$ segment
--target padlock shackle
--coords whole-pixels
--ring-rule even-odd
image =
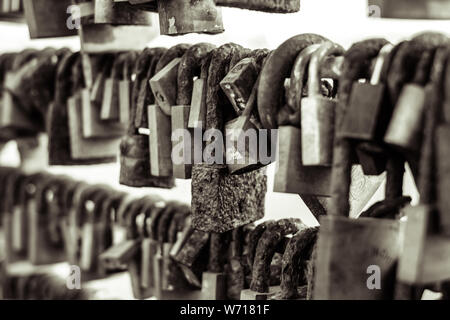
[[[151,211],[151,222],[147,229],[149,236],[151,239],[156,240],[158,239],[158,226],[159,220],[163,213],[167,204],[165,201],[157,201]]]
[[[300,112],[302,95],[305,81],[307,74],[307,68],[310,61],[313,53],[317,51],[320,47],[320,44],[315,44],[307,47],[300,52],[295,61],[291,72],[290,79],[290,85],[289,90],[287,96],[287,104],[292,110],[296,112]]]
[[[321,66],[324,62],[327,57],[331,55],[334,56],[338,56],[343,55],[345,51],[343,47],[338,44],[331,42],[325,42],[311,56],[308,71],[308,97],[322,96],[321,91],[321,73],[320,75]]]
[[[253,264],[252,279],[250,286],[250,290],[262,293],[268,292],[269,288],[270,269],[270,265],[275,254],[277,246],[287,235],[297,233],[302,228],[306,227],[300,219],[281,219],[276,222],[276,224],[266,229],[260,238],[257,246],[255,259]]]
[[[254,259],[256,254],[256,249],[260,238],[265,231],[278,223],[274,220],[268,220],[258,225],[252,230],[250,231],[249,238],[248,247],[247,245],[248,252],[247,259],[248,265],[252,268],[254,263]]]
[[[168,241],[168,232],[170,224],[176,212],[179,205],[179,203],[173,201],[169,201],[166,205],[161,215],[160,215],[157,227],[157,239],[161,244],[169,242]]]
[[[176,242],[178,232],[182,231],[185,223],[186,218],[189,216],[190,212],[189,208],[184,208],[180,204],[180,206],[177,210],[177,211],[172,218],[170,222],[170,224],[168,228],[168,242],[172,244]]]
[[[432,65],[434,53],[434,50],[430,49],[423,51],[423,52],[416,66],[416,71],[413,78],[412,83],[415,84],[423,86],[429,81],[430,75],[430,70]]]
[[[298,298],[298,291],[297,287],[301,279],[300,276],[305,274],[307,270],[302,270],[301,268],[306,265],[307,261],[310,260],[312,251],[317,239],[319,227],[315,227],[311,228],[306,228],[302,229],[292,236],[283,255],[282,261],[281,282],[280,286],[282,294],[282,299],[293,299]]]
[[[121,53],[117,55],[112,66],[112,70],[109,79],[113,79],[118,81],[123,78],[124,64],[127,59],[128,55],[128,53]]]
[[[394,45],[390,43],[389,43],[382,47],[382,48],[379,53],[377,58],[376,59],[374,69],[370,80],[370,84],[373,85],[378,85],[381,81],[381,79],[384,69],[385,71],[384,64],[388,62],[387,60],[390,54],[390,53],[394,47]]]
[[[178,68],[177,85],[177,94],[176,101],[177,105],[190,105],[192,96],[193,86],[193,80],[195,76],[200,76],[202,63],[203,59],[217,46],[207,43],[199,43],[194,45],[193,45],[184,53],[182,57]]]

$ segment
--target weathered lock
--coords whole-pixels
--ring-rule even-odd
[[[153,176],[162,177],[169,177],[173,175],[173,168],[171,156],[172,146],[168,141],[171,136],[171,121],[170,117],[166,115],[158,105],[150,105],[148,108],[148,122],[150,129],[149,141],[150,151],[150,171]]]
[[[36,265],[56,263],[64,260],[63,247],[64,243],[61,230],[59,226],[59,219],[61,212],[61,205],[59,201],[59,184],[62,182],[56,177],[49,177],[42,182],[37,187],[36,194],[36,205],[35,210],[28,210],[29,233],[28,242],[28,259],[31,263]]]
[[[283,255],[283,260],[281,282],[280,286],[281,290],[280,299],[305,299],[306,297],[305,287],[308,262],[311,258],[313,248],[316,242],[319,227],[315,227],[311,228],[305,228],[301,229],[290,239]]]
[[[128,53],[124,63],[122,74],[122,78],[119,82],[119,119],[121,123],[125,124],[129,124],[130,119],[131,105],[131,93],[133,80],[132,77],[132,67],[135,62],[137,54],[133,51]]]
[[[375,18],[413,19],[449,19],[450,17],[448,13],[450,8],[449,3],[444,0],[430,0],[432,1],[408,0],[388,1],[382,0],[369,0],[369,9],[373,9],[371,16]],[[409,10],[404,10],[405,6],[407,6]]]
[[[392,107],[386,104],[386,88],[383,82],[383,71],[389,63],[389,55],[393,48],[393,45],[389,43],[381,49],[375,63],[370,82],[356,82],[353,84],[349,103],[343,122],[342,126],[338,129],[340,137],[366,141],[380,141],[384,136],[392,111]]]
[[[423,116],[426,98],[424,85],[428,82],[431,63],[433,56],[433,50],[428,50],[423,52],[419,62],[416,67],[415,75],[412,82],[404,85],[393,112],[392,117],[384,138],[384,142],[403,151],[417,153],[421,144],[421,139],[420,135],[423,122]]]
[[[221,88],[226,94],[237,114],[241,115],[245,108],[247,101],[248,101],[255,83],[258,76],[258,72],[255,59],[250,57],[242,60],[232,68],[220,83]]]
[[[186,237],[183,242],[183,245],[173,258],[179,265],[187,281],[194,287],[201,288],[201,278],[203,271],[205,271],[207,266],[208,246],[210,236],[208,233],[197,230],[193,230],[186,233]]]
[[[302,161],[304,166],[331,166],[333,155],[334,127],[335,109],[338,102],[334,99],[330,99],[323,96],[320,89],[321,80],[320,69],[321,65],[326,57],[330,55],[343,55],[344,49],[340,46],[331,42],[327,42],[320,47],[312,56],[309,66],[308,79],[308,97],[303,98],[301,102],[302,152]]]
[[[194,80],[193,85],[192,95],[191,102],[191,110],[189,116],[188,128],[205,128],[206,122],[206,111],[207,107],[206,104],[207,82],[208,73],[210,62],[213,54],[209,53],[201,59],[201,69],[200,76]]]
[[[343,217],[322,217],[320,231],[318,239],[318,259],[316,263],[317,270],[314,291],[314,299],[391,299],[393,292],[393,282],[395,278],[395,268],[400,251],[399,221],[392,220],[367,218],[361,218],[354,220]],[[368,287],[370,274],[375,273],[380,276],[381,290],[374,290]],[[333,266],[332,272],[326,270]],[[347,246],[351,242],[352,246]]]
[[[216,3],[218,6],[231,7],[265,12],[278,13],[289,13],[298,12],[300,9],[300,0],[276,1],[266,1],[254,0],[250,1],[228,0],[218,0]]]
[[[228,247],[230,242],[231,231],[223,234],[213,233],[210,235],[209,250],[209,256],[208,269],[202,275],[202,286],[201,288],[202,300],[226,300],[226,287],[227,283],[226,280],[225,267]]]
[[[112,67],[112,71],[109,77],[105,81],[102,102],[100,112],[100,119],[103,120],[119,121],[119,81],[123,77],[124,65],[127,58],[127,53],[123,53],[116,58]]]
[[[168,64],[152,77],[149,81],[150,86],[156,101],[166,115],[171,115],[171,107],[176,104],[177,94],[177,83],[178,69],[182,58],[175,58]]]
[[[113,0],[95,0],[95,15],[94,22],[97,24],[129,25],[144,25],[151,26],[152,24],[151,14],[136,7],[126,2],[117,2]]]
[[[298,219],[281,219],[267,228],[259,238],[255,253],[255,257],[253,262],[252,277],[250,288],[242,291],[241,294],[241,300],[267,300],[281,290],[279,286],[270,286],[270,265],[277,249],[277,246],[283,241],[285,236],[295,233],[306,226]]]
[[[216,7],[214,1],[210,0],[203,0],[199,1],[194,4],[186,0],[170,0],[163,2],[158,2],[158,9],[160,25],[160,35],[181,35],[189,33],[206,33],[211,34],[220,33],[224,31],[222,20],[222,16],[221,9]]]
[[[66,0],[62,1],[58,0],[24,0],[23,3],[24,13],[28,26],[30,38],[34,39],[39,38],[58,37],[71,36],[76,35],[77,31],[76,28],[68,28],[67,25],[68,17],[67,10],[71,4],[71,0]],[[51,12],[48,8],[52,8]]]
[[[188,130],[188,121],[190,110],[190,106],[179,105],[181,106],[174,106],[171,108],[172,112],[171,118],[172,136],[172,149],[173,177],[180,179],[190,179],[192,172],[192,166],[195,160],[194,156],[195,144],[194,130]]]

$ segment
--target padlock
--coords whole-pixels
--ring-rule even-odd
[[[159,245],[152,230],[151,225],[155,220],[158,220],[164,206],[165,206],[165,202],[159,197],[153,197],[147,201],[142,210],[145,214],[145,216],[142,228],[142,236],[141,253],[142,251],[140,271],[141,277],[141,286],[144,288],[154,288],[154,280],[153,263],[154,257],[157,253]]]
[[[231,235],[227,233],[221,234],[213,233],[210,235],[209,252],[209,257],[208,270],[202,274],[202,285],[201,289],[202,293],[202,300],[225,300],[227,295],[227,281],[225,271],[225,260],[227,256],[226,253],[230,241],[229,236]]]
[[[289,13],[298,12],[300,9],[300,0],[290,0],[281,2],[273,1],[266,1],[254,0],[250,1],[228,0],[219,0],[215,3],[219,6],[230,7],[252,10],[265,12],[278,13]]]
[[[329,185],[331,181],[331,169],[323,167],[304,167],[300,159],[302,159],[302,139],[301,134],[302,130],[298,126],[301,124],[299,122],[288,125],[282,125],[278,127],[279,143],[278,148],[279,152],[278,169],[275,176],[274,187],[274,192],[293,193],[299,194],[303,197],[314,196],[330,196]],[[302,98],[302,93],[304,90],[304,81],[309,61],[313,53],[317,50],[319,45],[312,45],[302,50],[295,60],[293,68],[291,72],[291,86],[289,87],[288,94],[289,107],[294,110],[294,119],[296,118],[295,113],[300,114]]]
[[[168,64],[153,76],[149,81],[149,83],[157,104],[159,105],[166,115],[171,115],[171,107],[176,104],[177,92],[177,84],[178,69],[182,58],[175,58]]]
[[[19,171],[12,171],[5,175],[4,186],[5,184],[4,199],[4,208],[2,214],[2,223],[4,230],[4,242],[5,252],[4,257],[7,264],[21,260],[27,257],[23,253],[24,245],[23,240],[27,240],[22,233],[20,222],[22,213],[25,208],[20,205],[19,201],[19,197],[25,178],[24,174]]]
[[[261,79],[258,88],[258,93],[257,97],[258,105],[258,111],[262,125],[267,129],[274,129],[278,127],[277,119],[279,111],[283,106],[279,104],[284,94],[284,84],[285,80],[290,74],[295,60],[299,53],[307,47],[314,44],[319,44],[327,40],[323,37],[315,34],[302,34],[292,37],[284,42],[274,51],[270,55],[261,71]]]
[[[150,158],[148,142],[149,140],[148,136],[137,134],[132,135],[128,134],[122,140],[120,146],[120,184],[136,187],[149,187],[172,188],[174,185],[174,179],[171,177],[155,177],[150,174]]]
[[[198,230],[194,230],[186,233],[187,238],[183,241],[184,244],[175,256],[171,256],[179,265],[187,281],[194,287],[201,288],[201,278],[202,272],[206,270],[208,253],[209,249],[207,245],[209,242],[210,234]]]
[[[129,124],[130,120],[131,102],[132,77],[132,66],[134,66],[135,61],[137,57],[137,52],[131,51],[127,56],[124,62],[123,70],[122,74],[123,76],[119,83],[119,118],[121,123],[125,124]]]
[[[158,105],[150,105],[148,108],[148,122],[150,129],[149,141],[150,153],[150,169],[151,175],[158,177],[171,177],[173,174],[173,166],[171,157],[172,149],[172,144],[168,142],[171,136],[171,121],[170,117],[166,115]]]
[[[248,100],[252,92],[252,90],[258,76],[258,72],[255,59],[250,57],[242,60],[232,68],[220,83],[221,88],[226,94],[236,112],[241,115],[244,110]]]
[[[28,260],[35,265],[49,264],[64,261],[63,246],[64,243],[58,221],[61,208],[59,200],[59,186],[61,182],[60,177],[54,176],[49,176],[37,185],[37,189],[35,194],[36,204],[35,208],[29,208],[28,215],[29,228],[28,247]]]
[[[392,115],[393,107],[387,98],[384,80],[386,77],[385,72],[390,63],[392,56],[391,52],[394,47],[390,44],[386,44],[381,50],[376,60],[370,83],[354,82],[348,108],[344,117],[342,126],[338,129],[337,135],[344,138],[348,138],[359,141],[368,141],[357,146],[356,153],[363,170],[366,175],[379,175],[385,170],[386,166],[387,155],[380,144],[381,143]],[[365,114],[362,116],[357,116],[360,114]]]
[[[203,142],[200,146],[195,144],[196,139],[195,135],[201,133],[201,129],[192,129],[189,125],[189,120],[194,121],[195,117],[192,107],[198,110],[202,107],[200,105],[204,100],[203,93],[200,93],[200,101],[198,98],[198,92],[199,88],[197,82],[199,79],[194,80],[195,77],[201,77],[201,72],[203,61],[209,54],[214,47],[213,45],[206,43],[200,43],[190,47],[182,57],[179,66],[177,73],[177,80],[176,105],[172,109],[172,154],[177,156],[178,161],[173,158],[173,174],[175,178],[187,179],[191,178],[192,164],[201,162],[201,158],[200,154],[203,149]],[[180,147],[180,152],[176,153],[178,149],[177,146]],[[195,128],[198,123],[194,123]],[[177,136],[179,140],[174,140]],[[202,84],[200,90],[203,90]]]
[[[316,264],[317,271],[315,276],[314,299],[392,299],[393,291],[392,285],[395,277],[395,268],[400,252],[399,222],[394,220],[368,218],[350,219],[344,217],[329,216],[322,217],[318,243],[318,258]],[[367,285],[367,272],[375,270],[369,266],[377,266],[381,277],[380,282],[382,290],[371,290]],[[349,243],[358,244],[351,247],[345,246]]]
[[[82,122],[81,124],[83,136],[84,139],[99,138],[117,138],[122,136],[125,132],[126,127],[122,124],[118,122],[114,121],[102,121],[101,116],[102,107],[95,102],[90,100],[90,92],[88,88],[83,88],[79,91],[79,95],[81,100],[81,114]],[[106,89],[106,83],[105,85],[105,91]]]
[[[229,175],[227,165],[194,164],[192,171],[192,221],[194,228],[207,232],[216,232],[221,233],[255,221],[263,217],[263,206],[266,190],[266,177],[264,168],[240,175]],[[237,206],[236,203],[242,204]]]
[[[426,1],[414,0],[410,1],[406,0],[393,1],[379,0],[370,0],[368,3],[370,10],[371,6],[376,6],[373,12],[374,13],[373,17],[378,18],[411,19],[449,19],[450,15],[448,14],[450,7],[448,2],[443,0],[436,0]],[[409,10],[404,10],[405,6],[407,6]]]
[[[104,87],[105,81],[111,73],[114,63],[116,56],[112,54],[104,54],[99,62],[102,64],[97,71],[90,93],[90,100],[96,103],[101,106],[102,101],[103,97]]]
[[[274,255],[277,246],[284,237],[290,234],[294,234],[306,226],[298,219],[281,219],[266,229],[259,239],[253,264],[252,276],[252,280],[250,285],[250,289],[243,290],[241,293],[241,300],[267,300],[281,289],[279,286],[270,286],[270,264]]]
[[[384,138],[384,142],[407,153],[416,153],[420,147],[421,143],[421,137],[420,137],[423,120],[423,115],[426,99],[424,86],[429,81],[429,74],[433,56],[433,50],[428,50],[423,52],[419,62],[417,64],[414,78],[412,82],[404,85],[395,107],[387,130]]]
[[[280,286],[281,290],[281,299],[305,299],[306,297],[301,289],[306,283],[307,262],[311,259],[311,256],[314,245],[316,243],[319,227],[315,227],[311,228],[305,228],[300,230],[292,236],[283,255],[283,261],[281,282]]]
[[[78,20],[79,18],[79,23],[82,25],[87,25],[92,24],[94,23],[95,11],[95,0],[72,0],[73,5],[75,5],[72,9],[70,13],[71,13],[71,17],[74,22]]]
[[[149,85],[149,81],[156,71],[156,67],[159,61],[166,51],[164,48],[145,48],[139,55],[133,70],[134,83],[132,91],[132,120],[136,128],[148,128],[147,109],[148,105],[153,104],[155,100]]]
[[[125,2],[116,2],[113,0],[95,0],[95,16],[94,23],[99,24],[127,25],[142,25],[151,26],[152,24],[151,14],[148,12],[139,9],[129,3]]]
[[[95,121],[94,119],[85,114],[92,112],[92,108],[87,112],[83,112],[83,106],[81,94],[83,90],[80,91],[75,91],[73,96],[68,99],[67,104],[68,123],[70,139],[70,143],[71,157],[76,160],[89,160],[93,162],[98,162],[111,161],[115,158],[121,140],[114,136],[92,139],[85,139],[84,136],[88,125],[92,128],[93,123],[92,122],[84,124],[85,117]],[[94,117],[99,117],[99,114],[95,114]],[[79,67],[75,67],[75,69],[79,69]]]
[[[394,46],[388,42],[380,51],[375,63],[374,69],[369,82],[356,82],[353,84],[348,108],[344,117],[342,126],[338,130],[339,137],[367,141],[381,141],[387,128],[388,122],[392,113],[392,107],[386,104],[386,94],[383,71],[389,63],[390,53]]]
[[[122,72],[124,68],[123,66],[127,57],[127,53],[121,54],[115,59],[110,76],[105,81],[102,101],[100,113],[100,119],[106,121],[104,120],[119,121],[119,81],[123,76]]]
[[[226,70],[233,56],[241,51],[245,51],[243,47],[233,44],[226,44],[213,50],[208,72],[206,102],[207,107],[205,128],[211,135],[206,137],[207,145],[204,151],[204,164],[194,164],[192,172],[192,188],[193,192],[192,205],[192,221],[194,228],[207,232],[214,232],[221,233],[257,220],[261,217],[261,206],[264,201],[265,193],[267,187],[264,172],[264,168],[244,174],[233,176],[229,174],[227,166],[222,162],[224,158],[223,147],[217,148],[217,143],[221,144],[223,137],[224,123],[229,119],[235,116],[235,112],[226,100],[221,98],[220,81],[226,74]],[[234,204],[241,203],[240,208]],[[204,210],[208,206],[209,210]]]
[[[210,0],[203,0],[193,4],[185,0],[171,0],[164,2],[158,2],[158,9],[160,25],[160,35],[181,35],[189,33],[204,33],[213,34],[220,33],[224,31],[222,20],[222,14],[221,9],[216,7],[214,1]]]
[[[25,18],[27,22],[30,36],[31,39],[54,37],[63,37],[76,35],[77,31],[75,28],[68,28],[66,23],[68,19],[67,13],[67,9],[72,4],[70,0],[66,0],[62,1],[58,0],[24,0],[23,3]],[[52,7],[51,11],[47,10]]]
[[[333,155],[334,127],[334,119],[337,102],[336,100],[323,97],[320,90],[320,81],[321,77],[320,72],[321,65],[326,57],[330,55],[338,56],[343,54],[344,50],[341,46],[330,42],[326,42],[312,56],[309,66],[308,77],[308,96],[302,99],[301,104],[302,152],[302,162],[304,166],[331,166]]]
[[[171,158],[173,166],[172,171],[174,177],[180,179],[190,179],[192,172],[192,166],[195,160],[195,142],[196,142],[193,130],[188,130],[188,122],[190,111],[190,105],[178,105],[171,107],[172,114],[171,116],[172,140],[172,147]]]

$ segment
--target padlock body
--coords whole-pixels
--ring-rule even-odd
[[[319,96],[303,98],[301,101],[301,117],[302,161],[304,166],[331,166],[332,162],[334,135],[334,119],[335,115],[336,101]]]
[[[395,108],[384,139],[387,144],[397,147],[403,150],[412,151],[418,151],[420,147],[420,135],[422,127],[426,95],[424,87],[414,84],[408,84],[404,86]]]
[[[169,116],[171,115],[171,106],[175,104],[176,100],[177,90],[177,81],[178,67],[182,58],[175,58],[167,65],[150,79],[149,84],[155,97],[156,102],[164,113]]]
[[[206,83],[205,79],[198,79],[194,80],[192,97],[191,102],[191,107],[189,116],[188,127],[191,128],[200,128],[205,127],[206,119]]]
[[[303,195],[330,196],[331,172],[331,167],[306,167],[301,164],[302,142],[301,129],[291,126],[282,126],[278,128],[279,142],[278,148],[279,152],[278,167],[275,176],[274,187],[273,192],[292,193]]]
[[[330,216],[322,216],[320,220],[321,225],[317,245],[317,255],[314,290],[314,300],[340,300],[344,299],[355,300],[361,299],[367,300],[392,299],[395,279],[396,266],[400,253],[401,245],[398,221],[381,219],[365,218],[351,219],[346,217]],[[369,277],[375,272],[379,277],[379,289],[371,288],[372,283]]]
[[[367,83],[360,83],[358,82],[353,84],[349,105],[344,118],[342,126],[339,130],[338,137],[368,141],[381,141],[387,128],[388,122],[392,112],[385,100],[385,84],[374,85]]]
[[[439,125],[436,129],[435,137],[436,139],[436,156],[437,178],[437,201],[439,212],[440,230],[446,235],[450,235],[450,199],[449,195],[450,185],[450,125]]]

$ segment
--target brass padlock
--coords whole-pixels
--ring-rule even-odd
[[[205,33],[212,34],[224,32],[222,21],[222,16],[221,9],[216,7],[215,2],[211,0],[203,0],[199,1],[194,4],[186,0],[169,0],[164,2],[158,1],[158,9],[160,25],[160,35],[181,35],[189,33]]]
[[[386,143],[403,151],[411,153],[416,153],[420,147],[421,143],[421,139],[420,135],[423,122],[423,115],[426,99],[424,86],[429,81],[429,74],[433,56],[433,50],[427,50],[423,52],[419,62],[416,67],[415,75],[413,81],[404,86],[399,97],[396,105],[384,139]]]
[[[321,80],[320,69],[321,65],[326,57],[330,55],[338,56],[343,54],[344,50],[341,46],[330,42],[326,42],[312,56],[309,66],[308,79],[308,97],[303,98],[301,102],[301,117],[302,139],[302,163],[306,166],[331,166],[333,157],[334,126],[335,116],[335,111],[337,103],[336,99],[330,99],[323,96],[320,89]]]

